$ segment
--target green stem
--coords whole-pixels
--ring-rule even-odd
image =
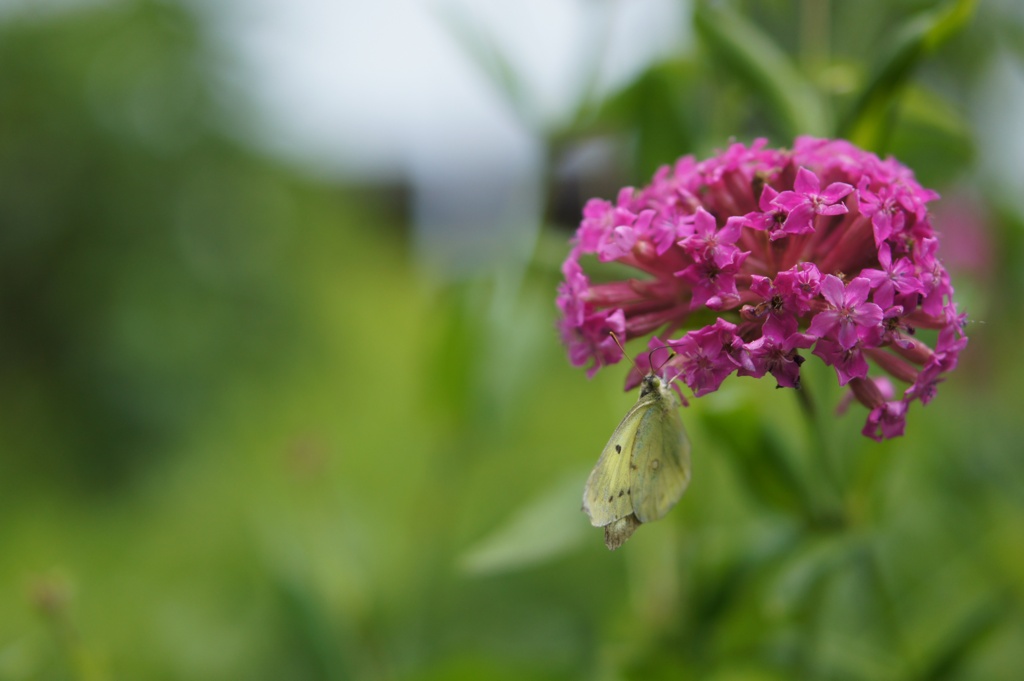
[[[898,605],[890,587],[883,569],[877,547],[870,543],[863,548],[862,560],[874,587],[874,592],[878,600],[877,604],[881,615],[880,619],[884,628],[883,635],[891,642],[892,646],[897,652],[899,658],[903,659],[907,646],[898,619]]]
[[[832,440],[828,437],[818,409],[805,382],[795,391],[800,407],[806,418],[812,441],[812,457],[819,463],[822,477],[833,492],[833,498],[818,511],[819,520],[828,524],[833,524],[842,518],[842,501],[844,497],[844,489],[839,472],[835,464],[835,455]]]

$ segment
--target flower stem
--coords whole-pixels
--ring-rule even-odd
[[[841,509],[844,493],[839,473],[835,465],[835,454],[831,439],[827,436],[820,412],[805,381],[796,391],[798,402],[807,421],[809,431],[812,441],[812,458],[820,465],[821,476],[832,490],[834,499],[821,505],[815,512],[817,521],[827,525],[842,524],[844,515]]]

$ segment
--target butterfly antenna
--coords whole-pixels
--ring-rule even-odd
[[[620,349],[624,357],[628,359],[635,369],[639,372],[641,371],[632,358],[631,358],[625,350],[614,331],[610,331],[609,333],[617,345]]]
[[[672,350],[671,346],[664,345],[656,348],[651,349],[648,354],[649,356],[648,362],[651,367],[652,374],[654,372],[653,359],[653,353],[659,350],[664,349],[669,349],[669,354],[665,361],[659,368],[661,368],[675,357],[676,353]]]
[[[671,345],[661,345],[663,346],[653,348],[650,352],[647,353],[647,364],[650,365],[650,374],[657,374],[654,370],[654,353],[660,350],[669,350],[669,356],[665,358],[661,366],[656,369],[660,370],[668,364],[676,354]],[[678,374],[671,379],[668,378],[668,373],[663,377],[669,385],[679,377]]]

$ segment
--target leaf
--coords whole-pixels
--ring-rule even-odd
[[[596,110],[582,109],[566,137],[571,140],[581,134],[598,134],[612,130],[629,130],[633,143],[634,166],[630,169],[630,177],[648,177],[660,166],[694,150],[701,117],[711,115],[702,111],[696,78],[697,70],[694,64],[688,60],[676,58],[653,64],[627,85],[600,102]]]
[[[847,534],[829,535],[807,535],[804,541],[792,551],[768,587],[766,604],[775,617],[791,617],[800,610],[813,610],[810,603],[822,581],[833,575],[836,570],[848,562],[852,552],[858,548],[860,540]]]
[[[319,678],[330,680],[345,678],[345,672],[350,662],[344,653],[347,646],[339,646],[337,633],[333,629],[321,602],[305,585],[288,575],[279,574],[275,583],[281,600],[282,612],[281,623],[291,632],[293,644]]]
[[[915,170],[915,177],[925,186],[940,186],[952,184],[970,164],[976,151],[969,124],[953,104],[942,97],[915,85],[910,85],[902,96],[900,107],[901,115],[898,123],[891,132],[889,151]]]
[[[761,422],[750,423],[757,418],[748,413],[741,414],[731,410],[723,413],[706,412],[702,416],[706,426],[723,444],[722,449],[729,452],[735,464],[735,470],[754,499],[765,506],[809,519],[815,516],[812,501],[808,492],[778,436]],[[747,422],[746,427],[737,427],[737,423]]]
[[[875,74],[855,102],[839,129],[839,135],[863,147],[880,151],[888,140],[892,125],[892,107],[919,62],[967,24],[973,16],[977,0],[957,0],[943,6],[924,11],[912,18],[898,31],[887,49],[882,50],[883,56],[875,69]]]
[[[791,138],[801,134],[826,135],[832,131],[821,96],[809,80],[804,77],[782,49],[767,35],[739,14],[723,7],[713,8],[706,2],[699,2],[696,8],[694,19],[695,28],[704,41],[712,55],[733,71],[736,76],[765,100],[787,137]]]
[[[976,652],[987,637],[1007,616],[1011,609],[1015,597],[1008,592],[1003,598],[995,598],[980,605],[959,623],[949,635],[945,643],[926,667],[912,678],[922,681],[938,681],[954,678],[962,678],[962,668],[972,653]]]
[[[459,560],[462,570],[478,575],[510,571],[545,562],[574,549],[592,529],[594,544],[600,544],[601,532],[596,528],[591,528],[580,508],[584,477],[574,476],[547,490],[542,495],[521,508],[504,524],[466,551]]]

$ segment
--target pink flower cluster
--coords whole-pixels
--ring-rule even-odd
[[[801,350],[809,351],[836,370],[840,385],[850,385],[853,396],[870,410],[863,434],[879,440],[902,435],[908,406],[914,399],[928,404],[944,374],[953,369],[966,342],[963,316],[957,312],[949,276],[936,255],[938,243],[925,206],[938,195],[918,185],[910,170],[892,158],[883,160],[844,141],[800,137],[791,150],[766,148],[766,140],[734,145],[718,156],[699,162],[688,156],[660,169],[647,187],[622,189],[615,202],[590,199],[562,270],[565,278],[558,291],[561,333],[574,366],[590,363],[589,376],[623,356],[611,333],[623,341],[651,335],[650,348],[669,347],[676,353],[663,367],[668,380],[681,379],[697,397],[715,391],[730,374],[760,378],[770,373],[781,387],[799,387]],[[635,278],[597,282],[588,277],[582,264],[593,258],[604,263],[617,262],[638,272]],[[909,385],[898,399],[885,376],[869,377],[872,366]],[[916,329],[933,329],[933,347],[916,336]],[[640,381],[634,373],[627,388]]]

